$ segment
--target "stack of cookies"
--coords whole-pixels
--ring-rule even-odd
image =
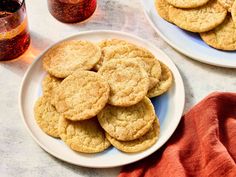
[[[160,125],[153,106],[149,98],[158,96],[164,93],[171,87],[173,80],[172,73],[166,65],[159,61],[147,50],[126,41],[117,39],[108,39],[97,44],[87,41],[75,40],[62,42],[47,51],[43,58],[43,65],[48,74],[44,79],[42,85],[43,95],[36,102],[34,108],[36,122],[44,132],[53,137],[60,138],[72,149],[79,152],[88,153],[97,153],[103,151],[112,145],[118,149],[125,152],[140,152],[152,146],[158,139],[160,132]]]
[[[185,30],[196,33],[199,33],[203,41],[210,46],[217,49],[231,51],[236,50],[236,0],[191,0],[187,1],[183,0],[156,0],[155,2],[157,11],[161,17],[171,23],[172,23]]]

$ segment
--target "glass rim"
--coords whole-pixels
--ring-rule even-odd
[[[19,11],[25,3],[25,0],[22,0],[20,5],[19,8],[18,8],[12,13],[15,13]]]
[[[22,0],[18,8],[13,12],[11,12],[13,13],[4,17],[0,17],[0,19],[5,19],[10,17],[19,11],[25,4],[25,0]]]
[[[19,7],[14,13],[18,11],[20,8],[21,10],[21,7],[25,4],[25,0],[22,0],[22,1]]]

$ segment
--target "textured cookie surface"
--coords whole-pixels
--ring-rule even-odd
[[[54,106],[51,105],[50,100],[43,96],[44,97],[40,97],[36,102],[34,108],[34,115],[37,123],[42,130],[49,135],[55,137],[59,137],[58,130],[58,122],[61,116],[56,110]]]
[[[102,48],[114,46],[125,45],[130,44],[130,43],[124,40],[120,39],[114,39],[116,38],[112,39],[107,39],[100,42],[99,41],[99,46]]]
[[[218,0],[219,3],[226,9],[230,12],[232,7],[235,0]]]
[[[132,44],[128,44],[130,45],[123,45],[117,46],[113,48],[106,48],[104,51],[104,62],[105,62],[109,61],[113,59],[130,58],[137,58],[135,57],[142,58],[155,58],[152,53],[145,49]]]
[[[95,153],[103,151],[109,147],[110,145],[109,141],[106,139],[104,130],[101,128],[96,118],[88,119],[90,120],[76,121],[76,122],[68,120],[62,117],[59,121],[59,133],[62,140],[72,149],[79,152],[90,153]]]
[[[102,41],[98,44],[101,49],[101,56],[98,62],[94,67],[95,72],[96,71],[100,70],[98,69],[102,66],[104,55],[104,50],[108,48],[114,48],[112,47],[122,46],[129,45],[131,44],[127,42],[127,41],[119,39],[106,39],[108,40],[104,40]]]
[[[195,8],[203,5],[207,3],[209,0],[186,0],[188,1],[184,0],[166,0],[168,3],[176,7],[181,8]]]
[[[159,80],[161,76],[161,66],[158,60],[154,58],[140,58],[136,57],[138,58],[127,58],[127,60],[135,61],[147,72],[149,79],[149,89],[153,88],[159,81]]]
[[[103,64],[103,66],[99,69],[98,73],[103,76],[104,79],[109,83],[111,91],[110,92],[109,99],[108,103],[112,105],[121,106],[129,106],[133,105],[137,103],[143,99],[147,93],[149,85],[149,79],[147,74],[145,70],[142,68],[135,62],[128,61],[120,59],[116,59],[118,60],[112,60]]]
[[[99,111],[103,109],[108,100],[109,94],[110,89],[108,84],[101,76],[94,72],[90,71],[81,71],[76,71],[61,82],[60,87],[56,90],[55,105],[58,112],[62,113],[65,118],[72,120],[83,120],[91,118],[98,114]]]
[[[47,96],[49,100],[50,99],[51,104],[55,105],[54,101],[53,103],[54,99],[55,93],[56,90],[59,86],[62,80],[58,78],[56,78],[53,76],[49,74],[48,75],[47,74],[43,80],[42,85],[43,94],[46,98]]]
[[[229,15],[228,15],[224,22],[219,26],[212,30],[208,32],[202,33],[200,35],[203,40],[209,45],[215,48],[223,50],[236,50],[236,23],[234,23],[231,16]]]
[[[148,92],[147,96],[150,98],[158,96],[162,94],[168,90],[171,86],[173,82],[173,78],[172,74],[170,70],[164,63],[160,62],[162,71],[161,76],[159,83],[150,90]]]
[[[104,51],[104,64],[108,61],[110,61],[116,59],[120,59],[129,60],[136,59],[140,62],[138,62],[142,68],[144,68],[147,73],[149,77],[149,89],[153,88],[159,80],[161,71],[161,69],[159,61],[154,57],[152,53],[145,49],[131,44],[129,45],[123,46],[119,46],[112,48],[108,48],[105,50]]]
[[[232,7],[231,12],[232,17],[235,24],[236,24],[236,0],[235,0]]]
[[[117,107],[109,105],[106,106],[98,115],[98,119],[100,124],[105,131],[111,136],[118,140],[124,141],[128,141],[136,139],[142,136],[147,132],[148,132],[151,127],[153,122],[155,119],[155,113],[154,108],[150,100],[146,97],[144,99],[137,104],[129,107]]]
[[[155,119],[149,131],[141,137],[135,140],[129,141],[121,141],[117,140],[109,135],[107,132],[106,135],[107,138],[113,146],[122,151],[131,153],[138,152],[145,150],[152,146],[156,142],[159,137],[160,131],[160,125],[158,119]]]
[[[217,1],[218,0],[211,0],[206,4],[200,7],[192,9],[182,9],[171,6],[169,10],[169,16],[172,22],[181,28],[192,32],[205,32],[211,30],[223,22],[227,14],[227,10],[220,5]]]
[[[43,65],[46,71],[47,71],[52,75],[56,77],[63,78],[67,77],[69,75],[74,71],[78,69],[85,70],[90,70],[99,60],[101,56],[101,51],[99,47],[99,46],[87,41],[73,40],[74,41],[69,41],[63,42],[55,46],[46,53],[43,58]]]
[[[171,5],[169,3],[168,4],[166,0],[156,0],[155,2],[155,6],[158,13],[161,17],[169,22],[171,22],[171,20],[169,16],[169,9]]]

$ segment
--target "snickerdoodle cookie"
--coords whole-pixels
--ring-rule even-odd
[[[55,101],[55,105],[58,112],[62,113],[65,118],[72,120],[83,120],[91,118],[97,115],[103,108],[106,104],[108,100],[109,96],[110,88],[107,82],[98,74],[94,72],[90,71],[85,71],[77,70],[72,74],[62,81],[59,87],[56,91]]]
[[[105,131],[111,136],[118,140],[124,141],[128,141],[136,139],[142,136],[149,131],[155,118],[155,113],[154,108],[150,100],[146,97],[144,99],[135,105],[127,107],[119,107],[108,105],[98,114],[98,119],[100,124]]]
[[[46,53],[43,57],[43,65],[46,71],[52,75],[59,78],[64,78],[71,74],[74,71],[78,69],[84,70],[88,70],[92,69],[94,65],[98,62],[101,56],[101,51],[100,47],[93,43],[88,41],[74,40],[70,40],[72,41],[66,41],[56,45],[46,52]]]

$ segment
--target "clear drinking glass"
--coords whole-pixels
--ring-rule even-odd
[[[23,0],[0,0],[0,60],[8,60],[16,58],[23,54],[27,49],[30,43],[30,37],[28,29],[27,18],[26,12],[25,1]]]
[[[96,10],[97,2],[96,0],[48,0],[48,7],[51,14],[58,20],[65,23],[72,23],[81,22],[89,18],[94,12]]]

